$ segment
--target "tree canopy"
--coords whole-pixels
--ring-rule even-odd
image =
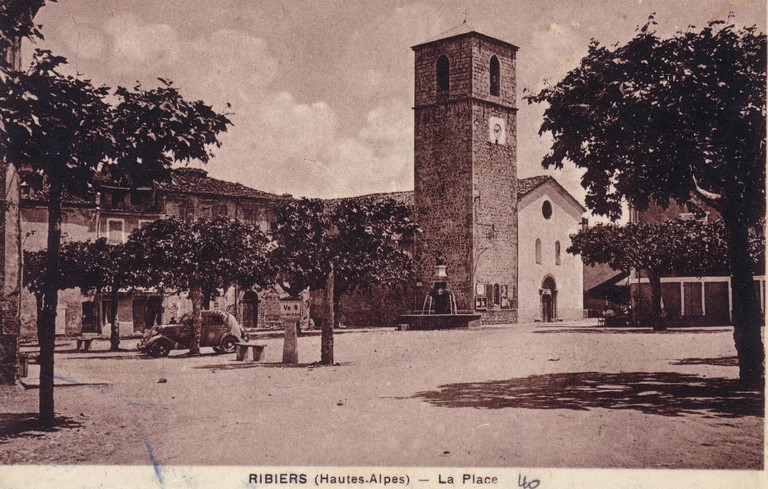
[[[630,223],[626,225],[600,224],[581,230],[571,236],[571,243],[566,251],[574,255],[579,254],[586,265],[605,264],[617,270],[625,271],[636,270],[646,272],[651,286],[652,318],[655,327],[662,328],[657,322],[661,311],[661,277],[665,275],[726,275],[730,272],[729,267],[727,237],[722,221],[709,222],[687,219],[675,219],[649,223]],[[755,269],[759,269],[765,263],[765,248],[763,236],[753,235],[750,240],[750,251],[752,263]]]
[[[608,48],[593,40],[579,66],[558,83],[526,98],[528,102],[547,102],[540,133],[550,132],[554,143],[542,165],[561,168],[566,160],[586,170],[581,182],[587,190],[586,206],[609,217],[619,217],[623,199],[642,210],[652,201],[666,207],[670,197],[684,203],[694,194],[717,209],[726,204],[738,210],[751,224],[765,214],[765,122],[766,38],[753,27],[740,28],[722,21],[713,21],[700,31],[693,28],[664,40],[654,32],[654,17],[627,44]]]
[[[419,228],[410,218],[411,208],[393,200],[345,199],[329,203],[314,198],[281,202],[276,208],[272,234],[277,245],[271,255],[278,272],[278,279],[294,294],[307,287],[326,290],[328,306],[322,325],[323,333],[321,356],[323,364],[333,364],[333,328],[336,321],[341,296],[356,289],[380,285],[390,286],[406,282],[412,272],[412,259],[401,243],[411,238]]]
[[[133,232],[126,243],[126,248],[131,255],[142,257],[146,280],[143,285],[188,293],[193,305],[193,328],[194,338],[190,354],[199,354],[201,323],[201,308],[203,296],[210,299],[220,288],[225,290],[231,285],[236,284],[246,289],[254,287],[263,288],[273,282],[273,268],[267,260],[267,237],[255,227],[227,217],[201,218],[190,222],[172,216],[152,222]]]
[[[218,137],[231,123],[224,114],[220,114],[201,101],[187,102],[168,80],[161,79],[161,88],[145,90],[138,86],[131,90],[119,87],[113,92],[107,87],[94,85],[85,77],[64,75],[62,68],[68,61],[47,50],[36,49],[30,66],[20,69],[3,59],[0,63],[0,152],[6,163],[24,169],[27,184],[47,190],[48,224],[47,249],[38,333],[40,344],[40,414],[42,423],[50,424],[54,417],[53,387],[55,323],[60,279],[58,275],[61,239],[61,203],[64,190],[81,194],[90,191],[97,173],[116,182],[134,186],[168,177],[171,164],[196,159],[204,163],[209,160],[211,147],[219,145]],[[0,4],[0,50],[16,47],[22,38],[42,38],[40,28],[32,20],[45,0],[9,0]]]
[[[754,27],[738,27],[730,21],[711,21],[701,30],[693,26],[666,39],[657,35],[653,15],[628,43],[608,48],[593,40],[580,64],[556,84],[526,97],[529,103],[547,103],[540,132],[552,133],[553,145],[542,165],[561,168],[566,160],[585,170],[581,183],[586,189],[586,203],[594,212],[616,218],[621,215],[623,200],[642,212],[652,201],[666,208],[671,199],[683,204],[694,196],[721,214],[726,231],[731,282],[734,338],[739,360],[741,382],[749,387],[764,385],[764,352],[761,334],[762,321],[760,303],[755,293],[749,253],[749,228],[765,215],[766,107],[766,36]]]

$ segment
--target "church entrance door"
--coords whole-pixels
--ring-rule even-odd
[[[550,276],[547,276],[542,283],[542,287],[540,290],[541,300],[542,322],[551,322],[556,320],[557,316],[557,293],[556,284],[554,278]]]

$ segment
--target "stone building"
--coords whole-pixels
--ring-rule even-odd
[[[18,374],[20,323],[18,317],[21,285],[19,272],[21,256],[20,252],[19,189],[18,174],[13,164],[0,163],[0,188],[3,192],[3,196],[0,200],[0,262],[0,320],[0,384],[11,384],[16,381]]]
[[[124,242],[132,231],[149,222],[167,216],[176,216],[186,219],[202,217],[229,216],[257,226],[264,231],[268,229],[274,202],[282,197],[234,183],[208,177],[206,170],[191,168],[173,169],[171,181],[144,188],[132,189],[101,183],[94,194],[87,199],[65,194],[62,224],[63,240],[82,241],[106,238],[111,242]],[[120,293],[118,308],[118,322],[122,336],[140,333],[150,326],[181,315],[191,309],[189,302],[183,295],[163,295],[151,290]],[[81,294],[79,290],[69,289],[60,292],[56,324],[56,334],[76,334],[82,332],[101,332],[110,321],[109,312],[111,308],[108,298]],[[24,250],[40,250],[46,247],[47,225],[46,194],[24,187],[22,191],[21,211],[23,243]],[[252,291],[231,290],[226,296],[215,300],[212,308],[236,310],[246,327],[254,327],[260,322],[268,321],[268,308],[259,308],[259,295]],[[27,336],[34,336],[36,312],[34,297],[25,289],[22,300],[22,333]],[[279,304],[275,308],[279,312]]]
[[[668,275],[661,278],[662,296],[662,314],[664,318],[673,320],[678,324],[694,323],[698,325],[725,325],[731,323],[732,293],[729,275],[725,272],[703,276]],[[722,217],[712,208],[701,202],[695,202],[691,205],[679,205],[671,201],[666,209],[654,204],[644,211],[630,208],[630,221],[637,223],[649,223],[678,218],[689,219],[718,220]],[[651,312],[651,294],[649,281],[644,272],[633,271],[629,279],[632,309],[636,319],[641,322],[649,320]],[[761,311],[765,313],[766,286],[764,273],[757,273],[754,277],[755,290],[760,299]],[[753,232],[763,233],[762,228]]]
[[[582,319],[584,315],[583,302],[583,265],[580,257],[564,252],[570,243],[570,234],[576,233],[582,224],[583,206],[552,177],[543,175],[519,180],[517,210],[519,230],[518,247],[518,283],[510,284],[511,294],[502,296],[502,284],[488,283],[483,285],[487,302],[484,306],[488,310],[501,308],[502,302],[510,296],[519,298],[517,322],[546,322]],[[425,296],[414,296],[412,287],[405,283],[405,287],[389,290],[378,288],[350,294],[342,298],[340,322],[352,326],[377,326],[394,324],[400,315],[421,308]],[[361,196],[354,199],[371,199],[392,198],[407,205],[413,205],[414,192],[396,192]],[[321,294],[313,294],[313,311],[321,309]],[[413,253],[413,243],[405,243],[406,249]],[[449,269],[449,277],[453,278],[453,272]]]
[[[424,231],[415,238],[416,298],[423,298],[431,283],[436,257],[441,255],[450,273],[450,283],[459,311],[480,311],[482,323],[514,323],[517,319],[517,233],[516,94],[516,46],[477,32],[464,23],[434,39],[415,46],[414,163],[415,167],[414,192],[415,218]],[[489,300],[488,284],[498,285],[501,299],[498,304]]]
[[[7,161],[5,157],[0,157],[0,189],[3,193],[0,199],[0,371],[0,384],[14,384],[19,376],[19,347],[20,325],[19,317],[21,285],[19,272],[21,259],[19,199],[19,179],[15,166]],[[21,39],[0,39],[0,56],[3,62],[14,69],[19,70],[21,66]],[[30,19],[34,17],[39,6],[30,5]]]

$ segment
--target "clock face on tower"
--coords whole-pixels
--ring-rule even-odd
[[[505,120],[501,118],[497,117],[489,117],[489,142],[496,144],[506,144],[506,133]]]

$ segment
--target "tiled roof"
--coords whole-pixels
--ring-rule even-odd
[[[92,193],[85,196],[80,196],[69,191],[65,188],[62,192],[62,203],[66,205],[75,206],[95,206],[95,197]],[[48,189],[47,186],[37,191],[30,191],[28,196],[22,198],[23,201],[30,203],[43,204],[47,205],[48,199]]]
[[[380,193],[368,194],[359,196],[331,199],[326,201],[332,204],[341,201],[377,202],[389,198],[394,200],[399,203],[409,205],[413,205],[413,191],[400,191],[398,192]]]
[[[414,191],[399,191],[401,192],[380,193],[370,194],[352,197],[333,199],[327,201],[332,204],[344,200],[371,201],[375,201],[382,200],[386,198],[391,198],[398,202],[408,205],[414,205]],[[540,175],[532,177],[518,180],[518,199],[529,193],[551,179],[554,180],[552,176]]]
[[[239,183],[231,182],[210,177],[207,176],[207,172],[203,169],[189,168],[177,168],[172,171],[172,177],[170,182],[162,183],[157,184],[158,189],[169,192],[223,196],[234,197],[275,199],[277,195],[248,187]]]
[[[445,40],[467,35],[473,35],[505,44],[516,50],[517,46],[514,45],[495,37],[479,32],[471,26],[466,21],[429,39],[418,43],[418,44],[412,47],[415,49],[430,44]]]
[[[518,199],[529,193],[546,182],[554,177],[544,175],[540,175],[521,179],[518,180]]]

